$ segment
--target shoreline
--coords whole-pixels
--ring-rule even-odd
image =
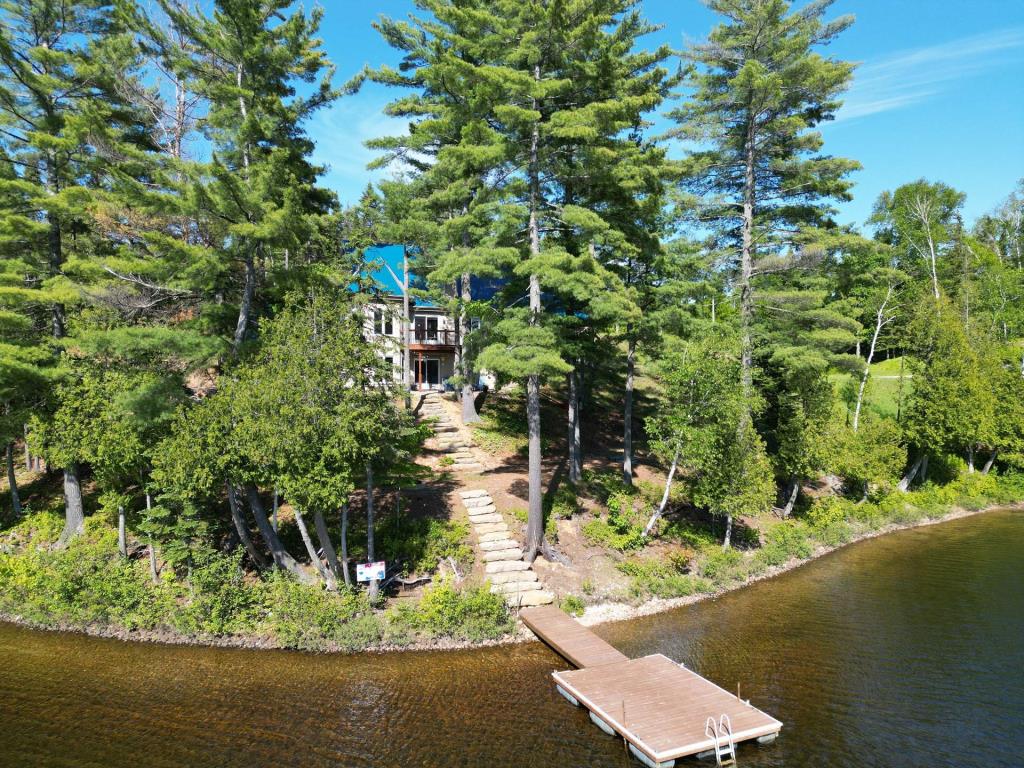
[[[47,624],[0,611],[0,621],[37,631],[64,633],[129,642],[167,645],[281,651],[306,653],[377,654],[403,652],[435,652],[469,650],[514,645],[526,642],[539,642],[517,617],[517,629],[514,634],[493,640],[479,641],[444,639],[418,641],[403,645],[386,644],[372,645],[357,651],[334,646],[312,652],[280,645],[268,636],[235,636],[185,635],[169,629],[147,630],[130,630],[110,625],[74,625],[65,623]],[[820,545],[805,559],[794,558],[736,584],[710,592],[675,598],[651,598],[638,604],[611,602],[587,607],[577,620],[587,627],[650,616],[718,597],[793,570],[829,554],[866,540],[905,530],[930,526],[1000,510],[1024,510],[1024,502],[998,504],[975,510],[955,507],[942,516],[906,523],[892,523],[878,529],[857,534],[848,541],[834,546]]]

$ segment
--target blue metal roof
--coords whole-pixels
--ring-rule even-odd
[[[382,244],[367,248],[364,252],[364,259],[360,269],[364,276],[370,279],[379,290],[388,295],[400,297],[402,293],[403,267],[403,259],[406,247],[400,244]],[[471,280],[471,290],[474,301],[486,301],[491,300],[504,284],[504,280],[496,278],[484,278],[473,276]],[[415,271],[414,262],[414,255],[410,252],[410,288],[426,290],[427,286],[425,277]],[[425,307],[437,307],[437,303],[421,298],[414,298],[415,305]],[[358,287],[354,282],[348,289],[355,291]]]

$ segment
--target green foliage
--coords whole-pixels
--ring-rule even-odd
[[[756,559],[761,563],[768,566],[777,566],[782,565],[793,558],[806,559],[812,554],[813,548],[806,525],[799,521],[791,521],[773,526],[766,534],[764,546],[756,553]]]
[[[584,613],[586,605],[580,597],[571,594],[563,597],[560,602],[560,608],[571,616],[580,616]]]
[[[639,519],[633,505],[633,496],[629,494],[615,494],[608,499],[608,516],[593,519],[583,525],[581,531],[584,537],[591,545],[607,547],[622,552],[639,549],[644,546],[645,541],[642,535],[643,529],[643,521]]]
[[[378,546],[392,558],[404,562],[407,574],[430,574],[437,570],[439,561],[452,557],[461,567],[470,567],[473,561],[473,549],[468,545],[469,526],[466,522],[438,520],[420,517],[385,515],[378,521],[377,532]]]
[[[27,520],[9,535],[26,541],[25,550],[0,553],[0,606],[4,611],[49,625],[67,623],[80,626],[93,623],[110,624],[130,629],[150,629],[165,623],[172,613],[174,591],[169,585],[151,586],[142,563],[119,558],[116,547],[116,530],[93,523],[65,549],[39,548],[40,539],[57,535],[55,522],[45,512]]]
[[[187,634],[211,634],[218,635],[241,634],[253,631],[260,619],[262,606],[258,588],[248,583],[241,565],[242,551],[229,556],[212,552],[202,554],[194,566],[189,577],[190,598],[175,618],[175,627]]]
[[[631,578],[631,588],[634,594],[639,597],[652,596],[662,598],[672,598],[689,596],[710,590],[710,583],[704,579],[688,573],[689,564],[686,558],[681,556],[669,556],[665,558],[636,556],[623,561],[616,566],[619,570]]]
[[[371,608],[365,592],[351,590],[341,587],[338,592],[329,592],[320,585],[301,584],[285,574],[277,572],[269,576],[263,589],[262,604],[267,613],[267,627],[283,646],[309,650],[321,650],[334,646],[350,651],[361,650],[380,641],[382,634],[382,623],[380,618]]]
[[[502,596],[491,593],[486,585],[457,589],[447,581],[428,588],[413,612],[409,612],[405,617],[412,625],[436,637],[449,637],[473,641],[496,639],[512,631],[514,623]]]

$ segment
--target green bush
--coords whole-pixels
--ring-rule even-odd
[[[560,601],[560,608],[571,616],[581,616],[585,610],[585,603],[580,597],[573,595],[567,595]]]
[[[857,505],[844,498],[836,496],[827,496],[814,500],[805,516],[812,536],[827,546],[837,546],[850,540],[853,534],[852,528],[847,521],[855,515],[853,511]]]
[[[621,552],[638,549],[643,546],[642,528],[624,527],[610,516],[608,519],[597,518],[586,523],[582,528],[582,533],[585,539],[592,545],[608,547]]]
[[[545,501],[545,511],[548,516],[558,519],[567,519],[571,517],[579,511],[579,504],[576,493],[573,487],[567,484],[563,484],[558,487],[558,490]]]
[[[631,591],[638,597],[653,596],[663,598],[683,597],[698,593],[711,591],[711,586],[707,581],[686,572],[689,567],[688,559],[680,555],[671,555],[665,558],[649,557],[632,557],[617,565],[618,569],[631,578]]]
[[[344,650],[355,651],[380,642],[383,633],[382,620],[373,611],[365,592],[342,587],[336,592],[330,592],[320,585],[302,584],[283,572],[273,572],[264,583],[263,606],[266,611],[266,626],[282,645],[307,650],[320,650],[332,644]]]
[[[810,557],[813,551],[807,526],[800,521],[790,520],[775,525],[767,534],[765,545],[755,554],[755,559],[759,560],[764,566],[776,566],[781,565],[793,558],[804,559]]]
[[[190,580],[189,599],[175,617],[175,625],[181,632],[221,635],[250,632],[258,625],[262,611],[262,595],[258,584],[247,583],[241,564],[242,550],[232,555],[209,553],[203,556],[192,569]]]
[[[486,585],[457,589],[447,580],[426,590],[415,610],[406,612],[404,618],[416,628],[436,637],[442,636],[475,641],[500,638],[512,631],[514,623],[504,600],[500,595],[492,594]]]
[[[732,548],[725,549],[717,545],[706,549],[701,558],[699,569],[700,574],[717,585],[721,585],[729,581],[742,579],[740,571],[744,559],[742,553]]]

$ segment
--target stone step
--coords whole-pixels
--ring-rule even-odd
[[[503,521],[496,523],[474,523],[474,528],[478,534],[500,533],[507,534],[508,530],[508,526]]]
[[[449,452],[453,458],[460,459],[460,458],[469,459],[474,459],[475,455],[471,452],[464,449]]]
[[[456,463],[451,465],[453,469],[462,470],[479,470],[483,468],[482,464],[474,462],[462,463]]]
[[[550,592],[539,589],[507,595],[507,602],[514,607],[529,607],[550,604],[554,602],[554,594]]]
[[[487,523],[504,523],[503,517],[499,514],[493,513],[491,514],[476,516],[470,518],[471,522],[476,525]]]
[[[537,574],[531,570],[509,571],[490,574],[488,577],[492,584],[519,583],[535,583],[539,580]]]
[[[482,489],[463,490],[459,492],[460,497],[464,499],[469,499],[478,498],[482,496],[489,496],[489,492]]]
[[[490,575],[502,573],[519,572],[530,570],[531,565],[520,559],[519,560],[503,561],[488,562],[485,567],[485,572]]]
[[[482,542],[479,544],[479,548],[483,551],[487,552],[494,551],[500,551],[508,549],[513,549],[518,547],[518,543],[508,538],[502,539],[503,540]]]
[[[448,433],[457,432],[458,428],[453,425],[449,424],[445,425],[435,424],[434,429],[435,433]]]
[[[509,535],[507,527],[503,530],[484,533],[478,533],[478,539],[481,543],[509,540]]]
[[[441,443],[439,447],[446,453],[455,454],[460,454],[467,450],[470,446],[464,443],[450,444]]]
[[[471,507],[467,507],[467,512],[471,519],[471,520],[478,516],[496,514],[496,508],[494,504],[490,503],[485,506]]]
[[[511,581],[506,583],[493,584],[490,588],[490,593],[510,595],[527,593],[538,589],[538,583],[531,581]]]
[[[487,492],[483,492],[483,494],[479,496],[464,499],[463,502],[468,509],[472,509],[484,507],[492,505],[493,501]]]
[[[485,552],[482,556],[484,562],[506,561],[521,560],[522,556],[522,551],[518,547],[501,550]]]

